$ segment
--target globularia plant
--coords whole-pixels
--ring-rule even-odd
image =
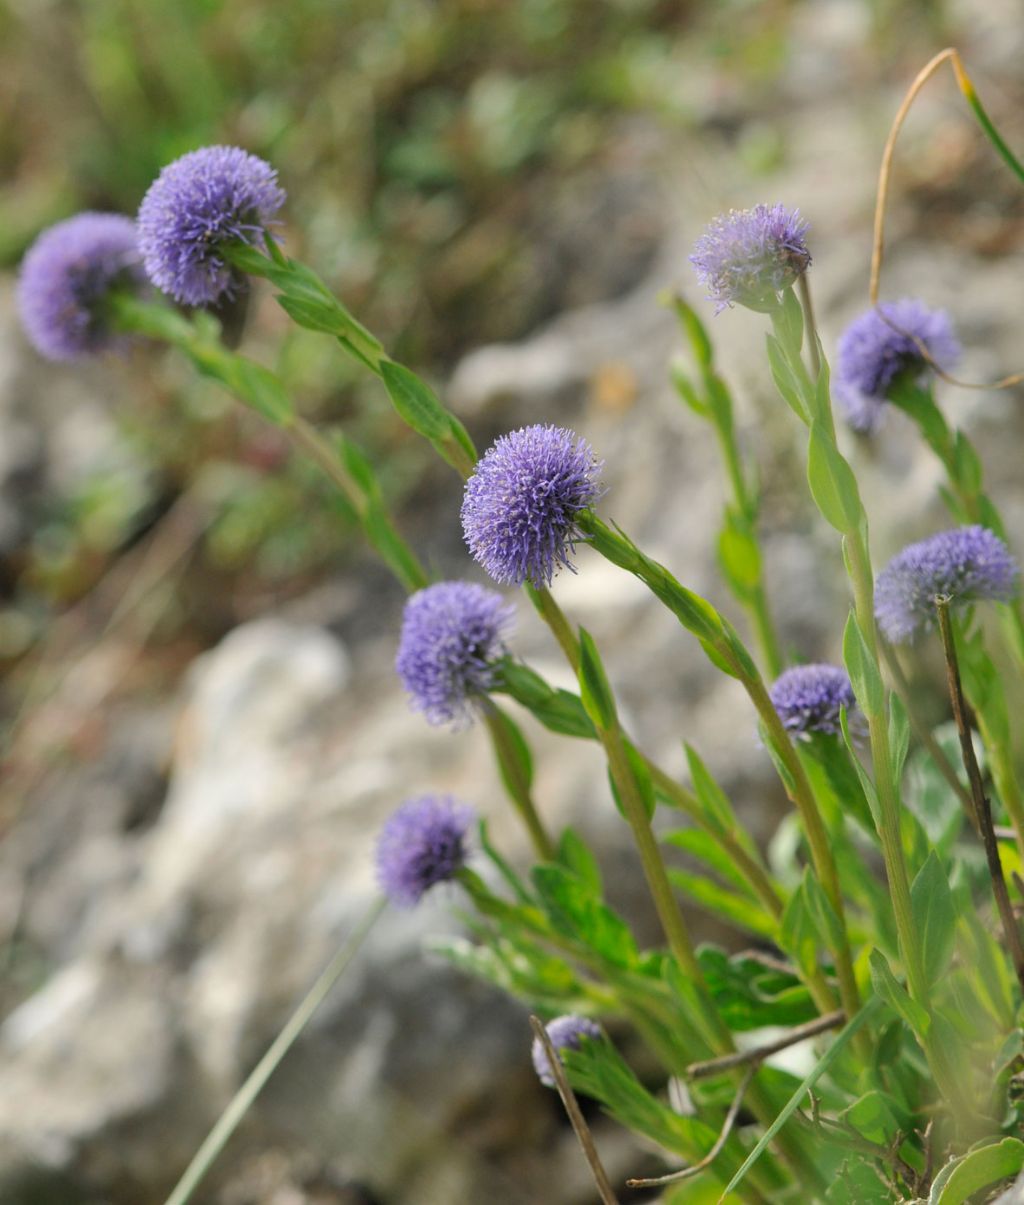
[[[874,433],[888,404],[906,411],[942,462],[954,528],[905,547],[875,579],[867,507],[836,437],[829,369],[809,308],[809,224],[782,204],[730,212],[710,222],[691,259],[717,312],[742,305],[766,317],[766,369],[806,445],[809,497],[841,541],[852,604],[834,623],[844,665],[799,663],[803,649],[783,649],[772,621],[759,543],[756,479],[735,438],[732,403],[701,318],[681,297],[674,301],[692,356],[674,375],[681,398],[716,430],[730,492],[718,545],[725,583],[750,620],[756,653],[724,614],[602,517],[601,461],[585,440],[560,425],[524,426],[500,437],[480,459],[465,427],[412,371],[393,360],[311,269],[284,255],[272,227],[285,198],[271,166],[235,147],[198,149],[166,167],[144,198],[136,230],[126,217],[85,214],[44,233],[25,259],[19,294],[25,329],[42,354],[63,360],[144,336],[167,342],[286,433],[342,490],[369,541],[408,592],[395,666],[412,704],[432,724],[461,729],[482,718],[509,801],[525,826],[538,860],[524,877],[500,854],[468,805],[430,794],[402,803],[380,833],[376,867],[385,899],[409,907],[442,882],[472,906],[471,938],[441,945],[449,958],[519,997],[541,1016],[531,1054],[540,1079],[562,1093],[605,1202],[617,1199],[572,1096],[583,1091],[664,1156],[668,1201],[924,1201],[952,1205],[990,1195],[1023,1169],[1022,1110],[1024,950],[1019,931],[1024,820],[1010,705],[1024,651],[1013,537],[984,488],[981,463],[965,435],[948,427],[932,391],[960,353],[948,316],[913,299],[879,305],[857,318],[840,340],[836,399],[853,428]],[[200,308],[246,286],[248,277],[266,278],[294,322],[327,336],[378,380],[398,413],[463,478],[462,525],[469,554],[497,585],[522,586],[575,674],[576,689],[556,688],[515,655],[510,600],[475,581],[433,582],[387,513],[371,462],[346,436],[327,437],[297,415],[277,375],[225,347],[211,315],[172,307],[152,290]],[[552,587],[577,556],[600,556],[641,580],[720,671],[739,682],[793,813],[798,839],[771,870],[699,751],[687,746],[688,784],[664,771],[625,728],[595,640],[560,609]],[[551,732],[601,745],[614,801],[631,833],[663,938],[641,949],[628,922],[606,903],[598,859],[575,831],[553,833],[532,796],[533,760],[526,737],[507,712],[508,697]],[[183,1205],[252,1099],[347,961],[346,950],[330,965],[209,1138],[169,1201]],[[917,712],[901,661],[929,640],[942,647],[962,758],[959,767]],[[693,942],[681,895],[727,921],[748,946],[741,955]],[[605,1028],[634,1033],[662,1067],[659,1083],[641,1083]],[[773,1064],[773,1055],[800,1040],[814,1045],[803,1080]],[[966,99],[1006,160],[1024,174],[963,82]],[[1003,649],[994,647],[986,614],[999,615]],[[971,721],[976,722],[992,781],[977,759]],[[685,1082],[687,1108],[667,1088]],[[915,774],[905,774],[913,730]],[[675,863],[681,849],[700,871]]]

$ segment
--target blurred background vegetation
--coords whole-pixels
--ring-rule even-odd
[[[440,380],[463,352],[483,342],[517,338],[568,307],[620,294],[641,279],[660,243],[664,203],[651,194],[665,147],[681,162],[692,139],[723,148],[751,171],[774,169],[784,155],[785,80],[798,61],[800,24],[843,17],[861,30],[845,75],[904,79],[957,29],[937,0],[229,0],[0,0],[0,270],[10,273],[41,228],[84,207],[132,212],[161,165],[188,149],[215,142],[237,143],[275,163],[290,196],[284,233],[290,250],[314,264],[396,354]],[[0,666],[18,667],[45,643],[55,617],[90,595],[126,554],[151,537],[184,495],[202,499],[201,533],[152,627],[167,646],[182,642],[176,665],[249,614],[307,590],[354,550],[347,517],[337,506],[309,506],[310,488],[329,493],[265,430],[172,360],[143,351],[101,382],[127,454],[97,459],[66,488],[27,490],[32,521],[0,558]],[[417,445],[380,404],[359,398],[368,385],[322,340],[287,328],[273,305],[256,304],[249,319],[246,350],[276,363],[308,414],[346,427],[380,464],[384,489],[418,521],[433,480]]]

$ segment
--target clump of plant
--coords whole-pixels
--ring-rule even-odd
[[[672,1201],[923,1201],[953,1205],[994,1189],[1024,1169],[1020,1088],[1024,955],[1019,928],[1024,818],[1007,685],[1024,663],[1024,632],[1012,542],[967,435],[948,426],[932,387],[954,365],[959,347],[949,318],[914,299],[877,305],[888,166],[905,104],[885,152],[870,308],[841,338],[835,389],[809,304],[809,224],[782,204],[731,212],[711,221],[691,260],[718,311],[745,305],[766,320],[766,367],[805,444],[809,497],[842,544],[851,607],[834,622],[844,664],[803,664],[779,644],[762,569],[756,486],[735,439],[732,405],[703,322],[682,298],[675,301],[693,365],[675,378],[682,399],[717,431],[731,492],[719,544],[726,583],[748,617],[755,649],[717,606],[696,594],[614,523],[614,495],[602,486],[600,451],[560,425],[528,425],[502,435],[481,457],[463,424],[410,369],[395,361],[310,268],[284,255],[274,222],[286,199],[271,166],[236,148],[204,148],[168,165],[143,200],[138,227],[111,215],[84,215],[46,233],[25,260],[20,292],[26,331],[43,354],[67,359],[143,336],[168,343],[286,434],[341,490],[370,542],[409,593],[395,664],[412,704],[431,724],[486,728],[508,797],[532,841],[536,864],[522,877],[499,852],[468,804],[427,793],[401,805],[380,834],[377,870],[385,899],[408,908],[441,883],[459,890],[473,909],[472,937],[443,944],[450,959],[524,1000],[536,1014],[532,1058],[540,1079],[561,1092],[605,1203],[617,1197],[574,1099],[582,1092],[665,1155],[664,1184]],[[643,583],[717,668],[741,686],[800,829],[791,878],[774,875],[697,749],[688,748],[688,784],[659,767],[627,730],[595,640],[559,607],[556,577],[582,555],[602,557]],[[192,307],[212,304],[264,278],[293,322],[326,336],[378,380],[397,412],[463,479],[462,527],[470,555],[496,585],[521,587],[551,631],[578,684],[557,689],[515,654],[512,607],[504,595],[473,581],[433,582],[386,511],[373,466],[347,436],[320,432],[301,417],[273,372],[225,346],[209,312],[172,307],[155,288]],[[646,950],[606,900],[599,861],[575,831],[552,832],[534,792],[530,744],[504,703],[509,697],[549,731],[599,744],[607,761],[611,798],[629,829],[664,939]],[[878,432],[891,405],[910,415],[944,467],[952,527],[908,546],[875,575],[867,505],[837,438],[832,394],[856,431]],[[169,1200],[181,1205],[353,952],[341,951],[236,1098]],[[929,640],[941,645],[961,754],[958,765],[912,707],[897,646],[910,658]],[[739,956],[692,940],[679,895],[689,895],[758,944]],[[607,1035],[609,1022],[631,1027],[663,1068],[662,1091],[643,1085]],[[991,125],[954,51],[928,65],[909,96],[947,59],[985,132],[1021,179],[1024,171]],[[773,1065],[771,1056],[801,1040],[815,1043],[812,1070],[801,1080]],[[667,855],[682,848],[703,867],[684,874]],[[672,1105],[669,1081],[685,1082],[690,1107]],[[679,826],[653,828],[657,809],[670,811]],[[912,743],[919,774],[905,773]]]

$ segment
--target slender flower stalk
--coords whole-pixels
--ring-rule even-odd
[[[683,587],[664,567],[648,558],[625,536],[612,530],[590,511],[580,519],[581,528],[590,538],[591,546],[603,557],[636,575],[676,616],[680,623],[699,638],[707,654],[741,683],[754,706],[764,728],[768,744],[777,760],[785,790],[800,814],[805,829],[815,871],[838,918],[840,936],[834,951],[842,1005],[849,1015],[854,1015],[861,1004],[847,934],[844,903],[839,878],[824,822],[805,770],[751,656],[710,605]]]
[[[732,496],[719,539],[719,554],[727,584],[748,613],[767,674],[773,678],[781,672],[783,659],[768,599],[758,538],[760,502],[756,486],[749,481],[742,459],[736,435],[731,394],[715,367],[711,342],[696,312],[677,294],[672,299],[672,305],[690,345],[699,380],[699,388],[680,371],[673,372],[673,380],[682,400],[700,417],[710,423],[715,433]]]
[[[816,381],[812,381],[801,359],[803,328],[800,308],[790,292],[771,314],[773,334],[769,347],[778,358],[772,369],[780,392],[811,432],[808,467],[812,496],[825,518],[843,537],[844,558],[853,589],[856,624],[866,657],[869,675],[880,683],[879,642],[876,631],[874,585],[868,542],[868,521],[852,472],[837,445],[825,362]],[[911,903],[910,882],[901,838],[899,787],[895,773],[885,704],[880,692],[877,701],[858,697],[867,721],[878,806],[877,826],[911,998],[932,1018],[933,1005],[922,956],[921,940]],[[965,1108],[962,1087],[956,1083],[947,1051],[934,1040],[934,1026],[930,1026],[930,1036],[923,1039],[924,1050],[943,1096],[956,1113]]]
[[[1020,985],[1024,990],[1024,951],[1019,926],[1010,902],[994,829],[990,803],[985,792],[968,722],[948,597],[937,596],[935,602],[947,673],[947,680],[965,768],[967,772],[975,811],[978,821],[1003,932]]]
[[[200,1147],[167,1200],[165,1205],[186,1205],[274,1072],[354,958],[385,907],[387,900],[381,897],[369,910],[305,996],[262,1058],[238,1090]]]

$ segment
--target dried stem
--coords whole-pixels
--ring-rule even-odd
[[[846,1013],[839,1009],[794,1028],[780,1038],[756,1047],[692,1064],[686,1068],[689,1079],[699,1079],[721,1074],[738,1066],[749,1064],[758,1065],[771,1055],[831,1029],[840,1027],[846,1021]]]
[[[952,764],[928,727],[919,719],[916,709],[912,704],[909,685],[895,651],[886,640],[880,640],[881,651],[891,675],[898,695],[906,708],[912,730],[925,747],[942,776],[960,800],[975,832],[980,835],[980,829],[971,795],[964,787]]]
[[[694,1177],[711,1166],[725,1146],[734,1128],[743,1100],[752,1080],[758,1069],[759,1063],[755,1062],[748,1066],[739,1084],[723,1123],[722,1128],[715,1142],[706,1155],[697,1163],[672,1173],[656,1178],[632,1178],[627,1180],[627,1187],[655,1187]]]
[[[560,1057],[556,1051],[544,1026],[538,1017],[531,1015],[530,1024],[537,1039],[543,1047],[560,1097],[574,1131],[589,1165],[603,1205],[619,1205],[612,1186],[602,1164],[592,1137],[567,1077]]]
[[[905,331],[878,310],[880,279],[884,256],[884,226],[896,141],[914,101],[924,86],[945,62],[950,62],[959,88],[982,128],[1008,166],[1023,180],[1021,165],[996,130],[982,106],[957,50],[951,47],[936,54],[918,74],[904,98],[892,123],[883,153],[876,196],[869,295],[871,304],[892,329],[912,340],[922,357],[941,378],[958,387],[979,390],[1002,390],[1024,381],[1024,373],[1016,373],[992,383],[974,383],[962,381],[950,375],[936,363],[924,341],[911,332]]]
[[[935,600],[946,663],[948,685],[964,763],[971,789],[975,809],[979,822],[995,898],[1006,940],[1020,985],[1024,988],[1024,947],[1010,901],[1001,863],[993,823],[990,803],[985,793],[968,723],[949,608],[949,598],[939,597]]]

